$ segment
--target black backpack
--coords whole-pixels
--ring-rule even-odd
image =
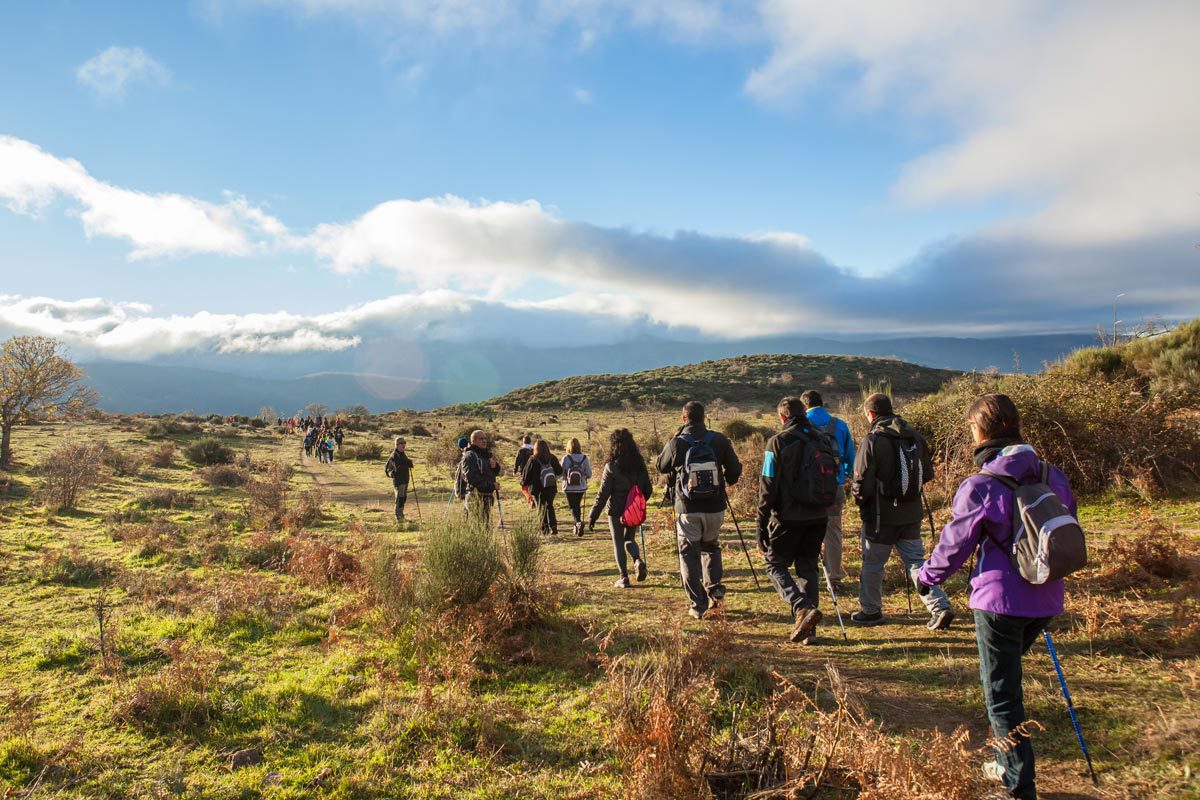
[[[565,471],[565,487],[574,488],[580,488],[584,486],[585,482],[584,474],[582,468],[583,462],[585,457],[581,454],[577,456],[571,454],[569,463],[565,457],[562,463]]]
[[[715,434],[709,430],[700,441],[688,434],[683,434],[679,437],[689,445],[685,453],[682,467],[679,470],[677,483],[679,495],[686,500],[704,500],[721,498],[723,489],[723,474],[712,444]]]
[[[797,426],[788,443],[781,449],[780,460],[781,490],[790,504],[805,506],[829,507],[836,503],[838,487],[838,463],[836,442],[828,435],[814,428]]]
[[[889,479],[879,481],[879,496],[892,500],[894,506],[920,499],[925,478],[921,456],[921,445],[918,439],[905,440],[894,437],[888,437],[896,455],[896,471]]]

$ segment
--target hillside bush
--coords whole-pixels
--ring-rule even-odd
[[[721,430],[731,441],[738,442],[743,441],[757,435],[768,438],[775,432],[765,426],[757,426],[747,420],[740,418],[734,418],[723,424]]]
[[[472,606],[482,600],[504,568],[500,546],[492,530],[478,522],[462,518],[456,518],[433,526],[424,539],[425,545],[420,557],[416,583],[416,596],[420,605],[427,608]]]
[[[249,503],[249,509],[251,516],[271,530],[277,530],[283,527],[287,517],[288,483],[290,476],[290,467],[281,463],[270,464],[262,477],[247,481],[245,488]]]
[[[184,456],[188,461],[201,466],[208,466],[231,463],[235,457],[232,450],[218,439],[211,437],[204,437],[193,442],[184,448]]]
[[[411,436],[427,437],[431,437],[433,434],[426,426],[420,423],[416,423],[411,428]]]
[[[383,458],[384,452],[384,448],[383,444],[373,441],[366,441],[351,445],[346,445],[342,447],[341,457],[346,459],[359,460],[379,460]]]
[[[150,466],[158,468],[168,468],[173,465],[175,456],[175,445],[170,442],[166,442],[150,448],[147,453],[146,460]]]
[[[228,488],[244,486],[248,479],[246,471],[234,466],[223,464],[219,464],[197,470],[197,475],[206,485],[214,487]]]
[[[144,464],[144,459],[140,453],[130,449],[128,445],[121,447],[116,447],[106,441],[97,445],[101,463],[110,469],[114,475],[127,476],[137,475],[141,470]]]
[[[106,470],[102,461],[102,451],[97,445],[85,443],[66,443],[55,448],[38,464],[37,471],[43,479],[38,491],[39,499],[51,510],[73,510],[87,491],[102,483],[106,478]]]
[[[943,390],[903,407],[900,412],[929,438],[940,466],[938,478],[947,492],[963,478],[977,470],[971,458],[974,448],[964,414],[979,395],[993,391],[1010,395],[1022,413],[1024,436],[1044,458],[1064,470],[1077,490],[1100,491],[1112,483],[1132,485],[1136,488],[1170,488],[1184,477],[1196,478],[1194,465],[1200,457],[1200,431],[1194,419],[1181,413],[1162,397],[1142,394],[1135,382],[1111,380],[1098,375],[1084,376],[1055,371],[1038,375],[966,376],[947,385]]]

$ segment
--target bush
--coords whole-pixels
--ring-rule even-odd
[[[508,532],[506,543],[506,559],[509,572],[515,584],[528,588],[535,584],[539,575],[542,536],[537,526],[529,522],[522,524],[516,524]]]
[[[428,437],[433,436],[432,432],[424,425],[419,423],[417,423],[412,426],[411,431],[411,436]]]
[[[102,483],[104,479],[100,447],[92,444],[68,443],[56,447],[37,467],[43,479],[38,496],[46,506],[54,510],[73,509],[88,490]]]
[[[470,606],[481,601],[504,568],[499,545],[493,531],[478,522],[460,518],[436,525],[428,532],[420,559],[416,591],[418,601],[423,607]]]
[[[737,418],[729,421],[722,426],[722,431],[731,441],[738,442],[744,441],[758,435],[766,439],[774,435],[775,431],[766,426],[757,426],[744,419]]]
[[[245,485],[249,501],[250,514],[269,528],[276,530],[282,528],[286,520],[287,512],[288,480],[290,476],[290,468],[280,463],[270,464],[262,479],[249,480]]]
[[[195,507],[196,497],[194,493],[189,491],[170,488],[157,488],[145,492],[123,504],[124,509],[148,510],[153,509],[182,509]]]
[[[86,556],[77,544],[72,544],[64,548],[47,549],[42,553],[43,561],[38,575],[42,581],[74,586],[84,586],[91,585],[104,581],[113,575],[114,570],[112,565],[105,561]]]
[[[185,458],[192,463],[202,466],[231,463],[235,457],[233,451],[219,440],[212,437],[204,437],[193,442],[184,449]]]
[[[105,441],[97,446],[101,462],[115,474],[121,476],[135,475],[139,473],[144,463],[142,456],[136,452],[112,446]]]
[[[328,498],[326,491],[318,486],[303,490],[294,506],[288,513],[286,517],[286,524],[292,528],[306,527],[320,521],[324,516],[324,506]]]
[[[342,458],[358,460],[379,460],[383,458],[384,452],[384,447],[380,442],[362,442],[355,445],[348,445],[343,447],[342,452]]]
[[[148,465],[159,468],[168,468],[173,465],[175,456],[175,444],[167,442],[151,448],[148,452],[146,458]]]
[[[1021,412],[1025,438],[1049,461],[1066,472],[1075,490],[1099,491],[1114,483],[1168,487],[1181,479],[1194,480],[1193,466],[1200,457],[1200,430],[1161,396],[1146,397],[1133,382],[1052,371],[1038,375],[966,376],[901,410],[906,419],[927,435],[940,464],[938,479],[947,482],[946,489],[977,470],[971,458],[974,447],[965,418],[966,411],[979,395],[993,391],[1011,395]]]
[[[247,472],[230,465],[220,464],[202,468],[196,472],[202,482],[213,487],[230,488],[244,486],[248,479]]]
[[[414,599],[411,560],[405,558],[397,545],[388,539],[382,538],[366,552],[363,568],[367,581],[368,590],[375,601],[393,621],[402,618],[412,606]]]
[[[181,642],[176,641],[169,646],[167,652],[169,663],[154,673],[139,677],[124,687],[117,697],[115,711],[116,717],[128,723],[151,729],[190,727],[204,724],[216,713],[219,687],[218,672],[220,657],[217,652],[185,648]]]

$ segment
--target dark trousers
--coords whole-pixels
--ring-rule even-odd
[[[638,526],[626,526],[621,523],[619,516],[609,516],[608,520],[613,541],[615,560],[621,577],[628,577],[626,553],[635,560],[640,560],[640,552],[637,544],[636,537],[638,530]]]
[[[1051,618],[1028,618],[1011,616],[976,610],[974,614],[982,688],[994,739],[1001,744],[996,749],[996,760],[1004,768],[1004,785],[1013,797],[1031,800],[1036,799],[1034,753],[1030,738],[1015,732],[1026,720],[1022,686],[1022,657],[1039,637]]]
[[[533,496],[540,513],[542,531],[546,533],[557,533],[557,519],[554,504],[556,489],[533,490]]]
[[[403,520],[404,516],[404,509],[407,501],[408,485],[407,483],[404,484],[394,484],[395,494],[395,515],[398,520]]]
[[[575,524],[582,522],[582,504],[585,492],[564,492]]]
[[[764,558],[766,573],[779,594],[794,614],[800,609],[817,608],[819,603],[818,561],[827,527],[827,520],[820,519],[803,523],[793,523],[786,527],[780,527],[772,532]],[[796,579],[790,573],[794,568]]]

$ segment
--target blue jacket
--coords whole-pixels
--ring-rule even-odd
[[[856,455],[855,446],[847,423],[839,418],[834,418],[822,405],[808,410],[806,415],[811,424],[819,428],[823,428],[831,422],[835,422],[834,435],[838,445],[839,451],[840,470],[838,476],[838,484],[843,485],[852,473]]]

